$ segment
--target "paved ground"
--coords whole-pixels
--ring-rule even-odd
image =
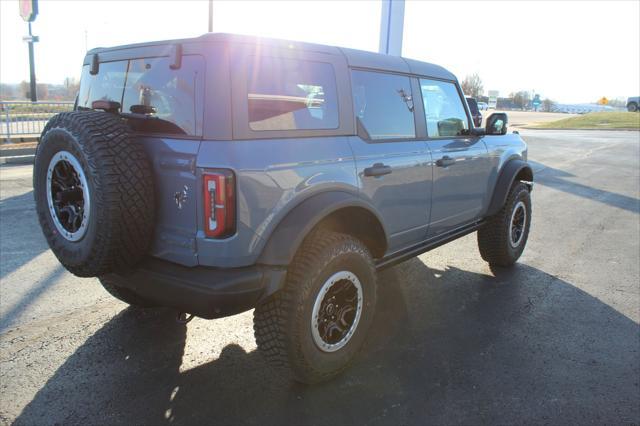
[[[346,376],[321,386],[307,387],[283,381],[267,366],[255,349],[250,313],[213,321],[196,319],[186,326],[177,324],[169,311],[136,311],[110,298],[93,279],[77,279],[62,270],[44,243],[34,215],[29,166],[0,166],[0,423],[155,424],[379,424],[640,423],[640,221],[640,132],[589,132],[523,131],[535,169],[537,184],[533,194],[534,218],[529,244],[519,264],[511,270],[492,271],[480,260],[474,234],[414,259],[383,274],[379,311],[365,352]]]

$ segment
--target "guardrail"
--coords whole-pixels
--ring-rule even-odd
[[[28,137],[35,137],[39,136],[47,122],[52,116],[60,112],[72,111],[74,102],[51,102],[5,101],[0,101],[0,136],[4,141],[9,141],[13,138]]]

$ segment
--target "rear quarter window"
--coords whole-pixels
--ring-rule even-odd
[[[333,66],[329,63],[291,59],[253,56],[248,69],[247,95],[249,128],[254,131],[306,130],[335,129],[339,128],[339,118],[336,83]]]

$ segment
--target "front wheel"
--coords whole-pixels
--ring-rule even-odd
[[[637,104],[632,102],[627,107],[629,112],[637,112],[638,110],[638,106]]]
[[[367,248],[358,240],[348,235],[323,230],[319,230],[306,239],[293,261],[288,272],[285,287],[262,303],[254,310],[254,331],[258,347],[272,365],[288,372],[297,380],[304,383],[315,383],[330,379],[345,370],[364,342],[367,330],[373,319],[376,302],[376,273],[372,258]]]
[[[496,266],[512,266],[518,259],[524,250],[528,237],[531,220],[531,201],[529,188],[523,183],[517,182],[512,187],[503,208],[486,223],[477,233],[479,248],[482,258],[490,264]]]

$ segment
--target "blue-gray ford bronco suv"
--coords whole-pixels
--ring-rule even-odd
[[[128,304],[146,307],[163,306],[204,318],[218,318],[254,309],[254,332],[259,349],[270,361],[299,381],[311,383],[329,379],[344,370],[362,345],[375,313],[377,271],[476,231],[481,258],[493,265],[506,267],[515,263],[525,248],[531,221],[532,168],[527,164],[527,146],[516,132],[507,134],[507,116],[501,112],[489,116],[485,128],[475,128],[456,76],[439,66],[403,58],[329,46],[220,34],[207,34],[201,37],[89,50],[84,60],[80,88],[74,111],[56,115],[47,123],[38,145],[34,169],[34,193],[40,225],[51,249],[67,270],[80,277],[97,277],[108,292]]]

